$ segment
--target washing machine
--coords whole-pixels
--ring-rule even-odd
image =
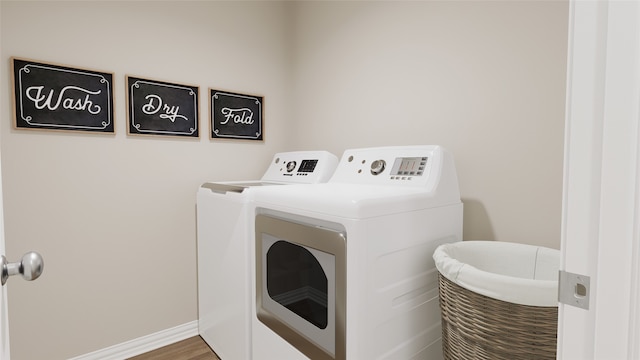
[[[438,299],[438,277],[432,255],[437,246],[462,240],[462,208],[453,156],[441,146],[407,146],[345,150],[332,178],[327,183],[283,188],[274,187],[261,189],[254,194],[252,204],[255,214],[253,252],[254,275],[252,279],[252,351],[254,360],[342,359],[442,359],[440,314]]]
[[[248,181],[210,182],[204,184],[198,189],[196,202],[197,222],[198,298],[198,329],[201,336],[222,360],[242,360],[251,359],[250,304],[250,262],[249,243],[253,237],[249,230],[253,220],[253,212],[249,213],[248,204],[256,188],[287,186],[291,184],[309,184],[327,181],[333,173],[339,160],[334,154],[323,151],[278,152],[273,158],[261,179]]]

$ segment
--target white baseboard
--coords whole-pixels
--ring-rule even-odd
[[[125,342],[106,348],[75,357],[68,360],[122,360],[151,351],[170,344],[198,335],[198,321],[193,321],[188,323],[164,330]]]

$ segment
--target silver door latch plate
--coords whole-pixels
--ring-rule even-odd
[[[589,309],[590,287],[590,277],[584,275],[576,274],[564,271],[559,271],[559,289],[558,294],[560,303],[573,306],[587,310]]]

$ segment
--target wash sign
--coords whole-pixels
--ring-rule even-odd
[[[14,102],[15,128],[34,128],[58,130],[75,130],[114,133],[113,114],[113,74],[64,66],[13,58]]]

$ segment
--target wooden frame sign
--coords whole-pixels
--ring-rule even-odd
[[[263,124],[262,111],[263,97],[235,93],[210,89],[211,127],[211,138],[247,139],[248,140],[263,140]]]
[[[113,74],[15,58],[12,57],[14,90],[15,127],[22,129],[74,130],[113,133],[114,129],[113,108]]]
[[[199,137],[198,97],[199,87],[145,79],[127,76],[128,100],[128,133],[133,134],[158,135],[192,137]]]

